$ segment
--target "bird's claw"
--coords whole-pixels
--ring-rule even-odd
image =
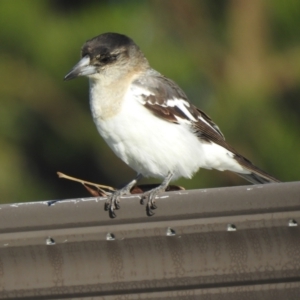
[[[146,211],[147,215],[150,217],[154,215],[155,214],[147,204]]]
[[[116,215],[113,209],[111,209],[110,208],[109,213],[110,218],[113,218],[111,219],[116,218]]]
[[[109,196],[105,203],[104,208],[105,211],[109,211],[109,214],[110,218],[115,218],[116,216],[114,210],[116,210],[120,209],[120,203],[119,199],[121,195],[120,193],[115,192],[115,193]]]
[[[152,201],[150,206],[152,210],[153,209],[157,209],[157,205],[153,202],[155,201]]]
[[[115,218],[116,217],[115,210],[119,210],[120,208],[120,197],[124,195],[130,194],[130,191],[131,185],[127,186],[123,187],[125,188],[120,189],[109,195],[104,205],[104,209],[105,211],[109,211],[109,215],[111,218]]]
[[[106,202],[105,201],[104,210],[107,211],[108,211],[110,207],[110,203]]]
[[[155,198],[159,191],[159,190],[154,189],[149,192],[143,193],[145,194],[141,197],[140,204],[142,204],[143,206],[145,198],[148,198],[146,206],[146,212],[148,216],[153,216],[155,214],[152,210],[156,209],[157,207],[157,205],[155,203]]]

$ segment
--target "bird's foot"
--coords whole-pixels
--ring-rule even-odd
[[[148,216],[153,216],[155,213],[152,211],[157,208],[157,206],[155,202],[155,199],[157,195],[165,191],[165,187],[161,185],[161,186],[158,187],[146,192],[142,194],[140,202],[142,204],[144,204],[144,200],[147,199],[146,210]]]
[[[155,212],[151,211],[157,208],[157,207],[155,203],[155,199],[157,195],[165,191],[167,187],[173,176],[172,172],[169,172],[167,176],[164,179],[161,185],[149,191],[143,193],[141,197],[140,203],[143,204],[144,204],[144,199],[148,198],[147,204],[146,207],[146,211],[148,216],[153,216]]]
[[[124,187],[114,192],[110,195],[108,196],[106,201],[105,204],[104,209],[109,212],[109,216],[112,218],[115,218],[116,216],[115,212],[113,211],[120,209],[120,200],[121,196],[128,195],[130,194],[131,187],[132,188],[137,182],[139,180],[142,178],[142,175],[138,173],[137,177],[130,182]]]
[[[127,195],[130,194],[130,191],[129,191],[127,186],[125,186],[125,187],[116,191],[107,197],[107,199],[105,203],[104,209],[109,212],[109,216],[112,218],[114,218],[116,217],[115,210],[121,209],[120,208],[120,200],[121,196]]]

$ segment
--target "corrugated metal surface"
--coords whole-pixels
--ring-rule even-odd
[[[69,200],[50,206],[45,202],[5,205],[0,205],[0,299],[185,299],[223,299],[300,299],[300,232],[298,222],[300,226],[300,182],[289,183],[164,193],[157,201],[158,208],[154,217],[146,217],[145,207],[139,204],[139,198],[135,196],[123,198],[116,219],[110,219],[103,209],[104,201],[92,198]]]

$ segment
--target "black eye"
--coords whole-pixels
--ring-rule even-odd
[[[110,63],[116,60],[118,55],[116,54],[101,54],[100,56],[100,54],[96,56],[96,58],[100,63],[105,64]]]
[[[100,56],[100,59],[99,59],[101,63],[106,63],[110,61],[111,59],[111,57],[109,56]]]

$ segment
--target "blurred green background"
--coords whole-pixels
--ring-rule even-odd
[[[88,99],[88,79],[81,78],[68,82],[63,82],[63,77],[78,60],[81,46],[88,39],[105,32],[116,32],[128,35],[140,46],[154,68],[177,82],[195,104],[206,112],[220,127],[230,144],[260,167],[283,181],[300,180],[300,141],[299,137],[300,117],[300,1],[296,0],[186,0],[151,0],[147,1],[131,0],[74,1],[58,0],[0,0],[0,199],[2,203],[78,197],[88,196],[87,192],[78,184],[57,178],[56,171],[104,184],[119,186],[132,178],[135,174],[114,155],[99,136],[90,115]],[[214,171],[201,170],[192,180],[179,180],[175,183],[190,189],[249,184],[233,174]]]

